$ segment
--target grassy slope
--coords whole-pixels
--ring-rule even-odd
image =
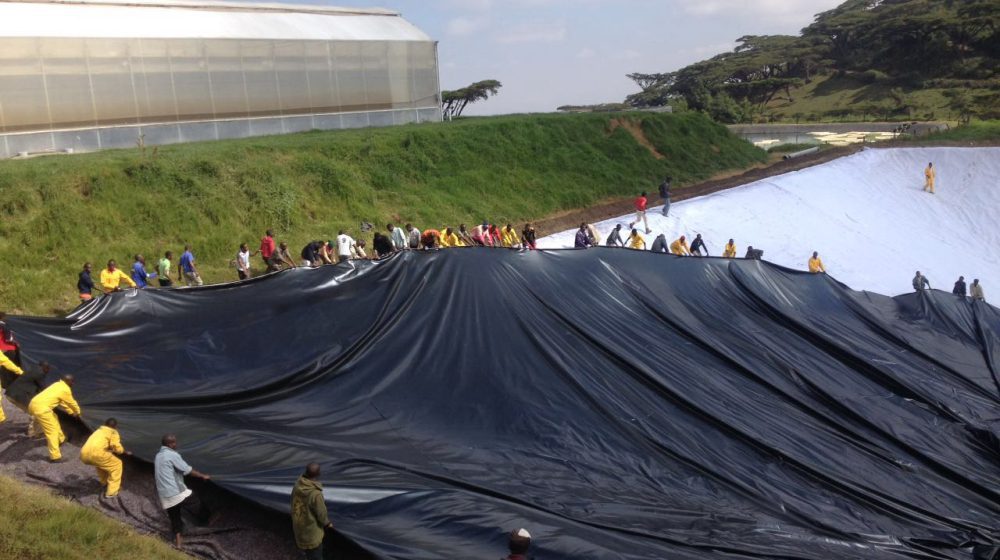
[[[765,114],[772,114],[784,121],[795,121],[797,113],[801,122],[809,120],[831,121],[836,120],[859,121],[865,118],[869,120],[878,120],[871,114],[864,115],[861,108],[874,102],[892,105],[893,101],[889,94],[892,87],[884,84],[866,84],[852,77],[819,76],[806,85],[792,91],[793,103],[784,99],[773,101],[769,106]],[[912,113],[912,117],[900,116],[899,120],[955,120],[959,117],[954,111],[948,108],[948,99],[944,96],[945,89],[904,90],[905,99],[915,107]],[[852,114],[841,117],[832,117],[826,112],[845,109],[852,110]],[[987,90],[966,90],[971,94],[983,92]]]
[[[124,525],[108,518],[98,512],[55,496],[47,490],[18,482],[12,479],[0,476],[0,531],[0,558],[27,560],[76,559],[124,560],[133,558],[150,559],[181,560],[190,558],[157,539],[139,535]]]
[[[1000,120],[991,120],[987,121],[972,121],[968,125],[952,128],[948,130],[930,135],[917,138],[912,141],[923,143],[954,142],[963,142],[993,144],[1000,141]]]
[[[309,238],[332,238],[340,228],[355,228],[361,219],[383,226],[388,221],[413,223],[424,228],[485,219],[519,224],[561,210],[584,207],[605,198],[653,188],[659,177],[670,173],[681,183],[703,178],[723,169],[746,166],[767,156],[698,114],[571,115],[518,116],[463,120],[449,123],[351,131],[324,132],[165,147],[155,151],[138,149],[0,162],[0,309],[25,313],[58,313],[76,306],[75,276],[84,261],[93,261],[96,273],[111,257],[127,270],[135,252],[146,254],[149,269],[166,248],[178,257],[185,242],[193,243],[203,278],[212,283],[236,278],[229,264],[242,240],[255,248],[264,229],[274,227],[278,240],[287,240],[295,255]],[[640,119],[643,132],[665,159],[658,159],[623,127],[611,129],[611,119]]]

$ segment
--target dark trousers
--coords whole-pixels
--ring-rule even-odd
[[[319,547],[313,549],[303,550],[301,551],[304,559],[307,560],[323,560],[323,547],[322,542]]]
[[[168,287],[173,285],[173,281],[168,278],[162,278],[162,277],[158,279],[160,287]]]
[[[239,280],[245,280],[249,278],[249,275],[245,272],[241,270],[238,270]]]
[[[349,258],[348,256],[340,255],[338,257],[338,263],[348,262]]]
[[[193,494],[179,504],[166,510],[170,521],[172,534],[174,535],[182,533],[184,528],[183,513],[185,511],[194,516],[198,524],[206,524],[212,512]]]

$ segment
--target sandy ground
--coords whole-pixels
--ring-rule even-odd
[[[5,398],[2,403],[9,420],[0,425],[0,473],[31,483],[44,485],[61,495],[134,527],[138,532],[169,540],[169,521],[157,501],[151,465],[126,458],[123,486],[117,501],[100,498],[101,490],[93,468],[79,462],[79,449],[87,437],[81,426],[65,418],[62,423],[69,441],[61,447],[66,462],[54,465],[48,462],[44,440],[27,438],[27,415]],[[287,516],[265,510],[209,485],[201,485],[189,482],[190,486],[219,515],[209,527],[195,527],[191,522],[182,550],[193,557],[223,560],[289,560],[299,558],[293,539]]]

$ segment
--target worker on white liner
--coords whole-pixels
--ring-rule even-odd
[[[808,261],[808,266],[809,272],[814,274],[821,273],[826,273],[825,268],[822,261],[819,257],[817,252],[814,251],[811,258]]]
[[[936,174],[932,162],[929,162],[927,167],[925,170],[925,179],[924,192],[929,192],[934,195],[935,191],[935,182]]]

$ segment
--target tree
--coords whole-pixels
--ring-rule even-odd
[[[483,80],[472,84],[462,89],[450,91],[442,91],[442,110],[445,118],[449,119],[455,117],[460,116],[466,107],[471,103],[487,100],[491,96],[495,96],[498,92],[502,85],[498,80]]]

